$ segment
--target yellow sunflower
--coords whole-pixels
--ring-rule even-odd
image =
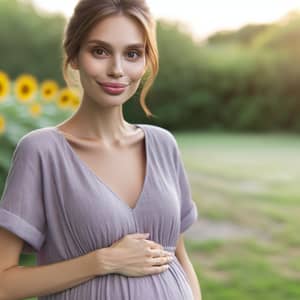
[[[37,103],[34,103],[30,105],[29,108],[29,112],[32,117],[36,117],[40,115],[42,111],[42,107],[41,104]]]
[[[38,86],[38,84],[36,78],[29,74],[22,74],[16,79],[15,86],[15,91],[17,99],[21,102],[28,102],[32,100],[37,90]]]
[[[80,103],[80,98],[78,94],[76,93],[75,92],[70,105],[73,110],[75,110],[79,107]]]
[[[59,88],[57,83],[53,80],[46,80],[42,82],[41,87],[41,93],[43,100],[48,101],[52,101],[54,97],[57,93]]]
[[[2,115],[0,115],[0,134],[3,134],[5,132],[6,126],[6,121],[4,116]]]
[[[0,72],[0,102],[4,102],[4,101],[6,97],[10,91],[10,80],[8,76],[5,72],[1,71]]]
[[[57,103],[58,107],[63,109],[71,107],[73,99],[75,94],[71,89],[66,87],[66,88],[61,89],[59,93],[58,100],[57,98]]]

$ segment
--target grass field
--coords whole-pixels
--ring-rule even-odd
[[[280,300],[284,299],[293,300],[300,299],[300,190],[299,186],[300,178],[300,140],[299,136],[272,134],[216,134],[196,133],[194,134],[180,134],[176,135],[190,179],[194,199],[197,203],[199,214],[199,219],[204,218],[217,223],[226,221],[242,228],[247,228],[254,233],[250,236],[227,239],[218,239],[214,238],[203,240],[195,235],[195,240],[187,240],[187,246],[201,285],[203,300]]]
[[[192,193],[199,210],[199,219],[206,219],[216,223],[223,222],[229,222],[239,228],[247,228],[253,233],[250,237],[224,238],[217,239],[213,236],[204,240],[196,233],[193,239],[186,238],[186,245],[199,279],[202,291],[203,300],[300,300],[300,190],[299,186],[300,178],[300,139],[297,135],[261,134],[222,134],[200,133],[179,133],[175,135],[179,144],[192,187]]]

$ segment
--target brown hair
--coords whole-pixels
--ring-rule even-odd
[[[66,82],[70,86],[72,86],[70,78],[68,73],[73,71],[68,69],[69,65],[73,59],[75,59],[80,49],[81,44],[85,37],[92,28],[94,24],[105,17],[110,15],[122,13],[131,17],[138,21],[142,27],[146,38],[146,56],[147,66],[146,79],[140,94],[140,103],[147,116],[154,116],[147,107],[145,101],[146,96],[152,85],[158,72],[159,67],[158,58],[158,52],[156,36],[156,24],[145,1],[146,0],[80,0],[77,4],[71,17],[65,28],[63,40],[63,49],[64,53],[63,64],[63,76]],[[74,83],[78,85],[81,91],[81,87],[78,78],[73,78],[75,79]]]

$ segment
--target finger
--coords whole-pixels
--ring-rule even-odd
[[[172,258],[168,256],[160,256],[162,257],[158,257],[152,258],[152,265],[158,266],[157,265],[161,266],[159,265],[164,265],[170,263],[172,260]]]
[[[151,248],[158,249],[163,249],[165,248],[161,245],[153,241],[149,240],[145,240],[149,245]]]
[[[154,266],[150,268],[145,269],[147,270],[147,275],[148,273],[152,274],[155,274],[160,273],[164,271],[168,270],[169,266],[167,263],[166,265],[158,266]]]
[[[162,257],[171,256],[171,254],[167,251],[160,249],[153,249],[152,252],[152,257]]]

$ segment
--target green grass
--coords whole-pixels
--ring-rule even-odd
[[[250,239],[236,239],[219,241],[214,239],[200,242],[187,240],[187,248],[199,279],[204,300],[246,300],[250,299],[263,300],[300,299],[300,236],[299,232],[300,224],[300,191],[299,187],[300,177],[300,138],[295,135],[267,134],[233,134],[181,133],[176,135],[188,173],[191,182],[193,197],[197,204],[199,212],[199,218],[206,218],[217,221],[229,221],[239,226],[245,227],[262,233]]]
[[[300,138],[295,135],[267,134],[179,133],[174,135],[178,141],[191,184],[193,197],[197,204],[199,212],[199,217],[217,221],[229,221],[237,225],[252,229],[260,234],[252,238],[224,240],[193,241],[186,239],[187,249],[199,279],[204,300],[280,300],[284,299],[293,300],[300,299],[300,236],[299,232],[300,226]]]

